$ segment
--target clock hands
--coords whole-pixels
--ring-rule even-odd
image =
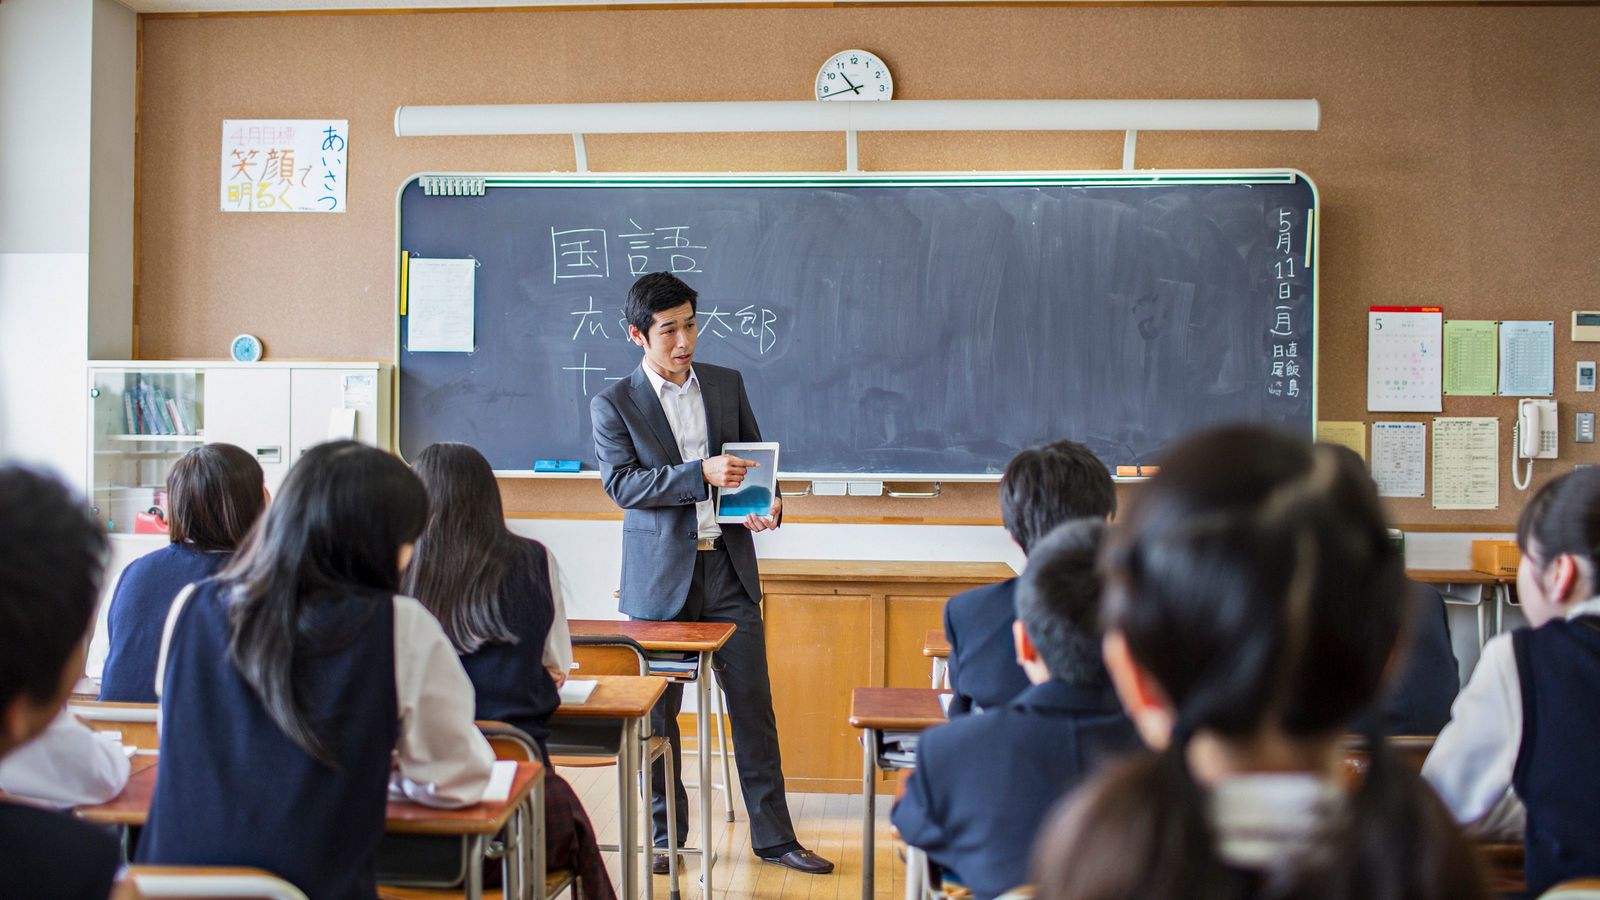
[[[841,72],[839,77],[843,78],[847,85],[849,85],[849,91],[859,95],[862,89],[862,86],[856,86],[850,80],[847,75]]]

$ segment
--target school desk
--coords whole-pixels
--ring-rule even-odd
[[[951,648],[943,629],[934,629],[927,632],[924,639],[922,651],[923,655],[931,660],[930,686],[935,689],[946,687],[947,662]]]
[[[736,629],[732,623],[700,622],[663,622],[640,620],[606,620],[572,619],[567,623],[572,637],[621,635],[632,639],[648,652],[677,652],[697,654],[697,666],[682,679],[696,684],[696,753],[699,769],[700,849],[679,851],[688,854],[699,853],[702,857],[705,896],[712,897],[713,855],[708,849],[714,846],[711,823],[712,774],[709,730],[712,710],[710,674],[713,654],[725,645]],[[726,796],[728,777],[725,754],[723,754],[723,788]],[[624,839],[620,846],[630,846]]]
[[[1466,569],[1408,569],[1406,575],[1413,580],[1432,585],[1476,585],[1480,594],[1476,600],[1460,600],[1446,594],[1446,603],[1475,607],[1478,644],[1480,648],[1501,630],[1505,607],[1515,604],[1513,593],[1516,575],[1497,575]],[[1487,604],[1484,595],[1485,590],[1489,590],[1492,607]]]
[[[392,834],[461,836],[467,838],[469,866],[465,888],[467,900],[482,900],[484,842],[500,832],[513,817],[527,816],[529,794],[542,785],[544,767],[536,762],[518,762],[509,795],[505,799],[484,802],[460,809],[439,809],[405,801],[390,801],[387,806],[385,831]],[[134,772],[121,793],[107,803],[77,808],[76,815],[89,822],[123,827],[144,825],[148,818],[159,769],[153,763]],[[506,887],[522,883],[521,852],[509,857],[510,877],[506,879]],[[543,841],[543,822],[524,822],[518,832],[530,836],[530,840]]]
[[[853,728],[861,729],[864,761],[862,787],[864,804],[862,850],[862,898],[873,898],[875,871],[875,838],[876,774],[881,767],[886,771],[893,767],[880,764],[878,742],[880,734],[885,731],[921,731],[947,721],[939,697],[948,692],[933,689],[864,687],[852,691],[849,723]]]
[[[643,749],[650,711],[666,690],[668,679],[654,676],[595,676],[596,687],[582,704],[564,704],[557,709],[554,719],[616,719],[622,722],[622,738],[617,752],[619,771],[636,773],[645,785],[649,776]],[[642,842],[646,873],[652,848],[650,840],[638,841],[640,810],[637,790],[631,790],[633,778],[619,778],[620,806],[619,863],[622,885],[618,895],[625,900],[637,900],[640,874],[639,855],[635,853],[636,846]],[[702,795],[702,815],[709,808]],[[647,897],[652,889],[651,883],[646,881]],[[706,896],[710,896],[708,877]],[[703,827],[703,835],[710,832]]]

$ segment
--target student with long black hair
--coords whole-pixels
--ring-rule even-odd
[[[1170,452],[1159,475],[1143,488],[1107,548],[1104,655],[1118,694],[1151,751],[1106,771],[1081,790],[1058,815],[1035,849],[1035,876],[1044,900],[1292,897],[1334,900],[1470,900],[1486,896],[1473,854],[1426,783],[1395,760],[1379,733],[1370,734],[1371,766],[1357,785],[1348,786],[1341,774],[1341,740],[1350,718],[1377,696],[1407,610],[1402,562],[1389,540],[1373,484],[1354,453],[1261,428],[1229,427],[1196,436]]]
[[[439,623],[416,600],[398,594],[401,573],[426,522],[428,503],[422,484],[399,458],[352,440],[315,445],[293,466],[272,505],[240,551],[219,576],[184,590],[172,603],[157,667],[162,719],[161,773],[139,850],[140,861],[175,864],[251,865],[273,870],[316,898],[374,898],[373,868],[390,786],[412,800],[446,808],[478,802],[490,775],[493,753],[472,720],[472,687]]]
[[[1600,875],[1600,778],[1589,755],[1600,736],[1600,714],[1594,697],[1600,692],[1600,470],[1581,469],[1548,482],[1524,508],[1516,535],[1523,557],[1517,573],[1518,596],[1530,626],[1495,637],[1486,645],[1422,771],[1470,833],[1524,841],[1526,882],[1531,897],[1566,879]]]
[[[475,448],[461,443],[437,443],[424,448],[412,463],[430,498],[430,515],[405,578],[406,589],[436,616],[474,684],[477,719],[503,721],[529,734],[544,752],[549,720],[559,704],[558,690],[572,659],[560,574],[554,556],[539,542],[517,536],[506,528],[501,497],[490,464]],[[576,869],[587,900],[612,900],[615,896],[590,822],[576,794],[564,779],[547,769],[545,784],[547,861],[554,867]]]
[[[167,478],[169,545],[133,561],[123,572],[114,591],[107,619],[109,653],[101,676],[100,701],[155,703],[157,698],[154,676],[162,632],[172,600],[185,586],[212,576],[230,559],[265,507],[267,498],[262,469],[252,454],[232,444],[211,443],[189,449],[173,466]]]

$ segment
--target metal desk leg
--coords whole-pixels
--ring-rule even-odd
[[[874,894],[875,842],[874,836],[875,814],[876,729],[868,728],[863,730],[863,804],[864,810],[862,852],[862,900],[871,900]]]
[[[906,869],[904,892],[904,900],[922,900],[924,893],[923,881],[926,876],[928,868],[927,858],[922,850],[909,845],[905,845]]]
[[[1486,606],[1489,601],[1484,597],[1482,588],[1480,588],[1478,602],[1475,609],[1478,645],[1480,652],[1488,639],[1486,618],[1487,614]]]
[[[701,651],[697,681],[697,713],[696,718],[699,777],[699,790],[698,795],[700,820],[703,897],[710,899],[713,895],[714,847],[711,828],[712,792],[712,778],[709,719],[711,708],[710,682],[712,675],[712,654],[708,651]]]
[[[931,674],[931,687],[936,690],[941,689],[946,686],[944,685],[947,667],[946,659],[941,657],[932,657]]]
[[[468,870],[466,882],[465,896],[466,900],[482,900],[483,884],[483,863],[485,838],[481,835],[475,835],[470,838],[468,849]]]
[[[637,859],[639,818],[637,780],[640,776],[639,755],[640,729],[638,719],[624,719],[623,731],[618,763],[621,816],[618,841],[622,888],[620,895],[623,900],[637,900],[639,892]]]
[[[653,780],[653,765],[648,756],[648,736],[651,730],[647,727],[639,730],[635,752],[640,762],[637,786],[640,791],[642,817],[646,822],[640,826],[643,838],[640,842],[640,873],[643,881],[645,900],[654,900],[654,884],[652,864],[653,844]],[[674,804],[668,800],[668,816],[669,828],[675,829]],[[671,797],[675,791],[669,781],[666,796]],[[669,857],[674,854],[669,850]],[[669,848],[673,842],[669,840]]]

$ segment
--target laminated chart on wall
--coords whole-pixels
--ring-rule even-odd
[[[1425,497],[1426,424],[1419,422],[1375,422],[1372,427],[1372,448],[1370,469],[1381,497],[1420,498]]]
[[[1554,321],[1505,321],[1500,324],[1500,368],[1499,393],[1503,396],[1529,397],[1554,395]]]
[[[1433,454],[1433,508],[1451,510],[1494,509],[1499,505],[1499,419],[1495,417],[1441,417],[1434,419]]]
[[[1444,356],[1443,394],[1449,396],[1491,396],[1497,393],[1498,322],[1491,320],[1446,320],[1443,324]]]
[[[1442,411],[1441,398],[1443,360],[1442,309],[1438,307],[1373,307],[1369,309],[1368,390],[1367,407],[1369,411]]]

